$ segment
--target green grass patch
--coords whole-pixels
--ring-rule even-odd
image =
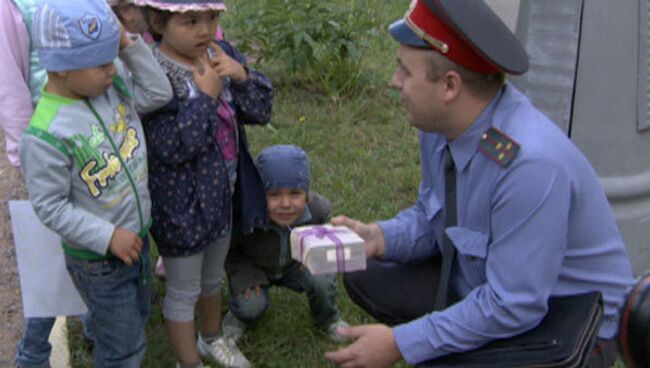
[[[366,65],[373,62],[371,50],[382,34],[388,21],[397,18],[403,11],[406,3],[375,0],[319,1],[273,0],[260,0],[255,2],[242,2],[234,4],[224,18],[224,28],[232,33],[242,51],[253,55],[265,71],[271,75],[278,84],[287,84],[305,90],[317,91],[333,98],[347,97],[364,92],[374,81]]]

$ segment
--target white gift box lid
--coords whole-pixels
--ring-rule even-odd
[[[323,225],[313,225],[297,227],[292,230],[290,239],[292,258],[302,263],[314,274],[355,271],[366,269],[365,243],[363,239],[346,226],[337,226],[327,224]]]

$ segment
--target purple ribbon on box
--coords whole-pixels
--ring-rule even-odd
[[[340,233],[346,233],[346,231],[341,229],[330,229],[323,226],[316,226],[311,229],[304,231],[300,232],[301,239],[300,240],[300,259],[303,260],[304,246],[304,240],[310,236],[314,236],[319,239],[322,239],[326,237],[334,242],[336,247],[337,269],[338,272],[345,272],[345,257],[343,243],[335,234]]]

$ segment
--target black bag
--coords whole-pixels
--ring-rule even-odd
[[[452,354],[420,364],[419,367],[465,367],[469,368],[506,367],[582,367],[594,346],[603,311],[601,294],[597,292],[561,297],[551,297],[547,314],[537,327],[529,331],[511,338],[493,341],[473,351]]]

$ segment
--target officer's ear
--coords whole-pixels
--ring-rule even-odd
[[[449,103],[456,99],[460,93],[462,89],[463,83],[462,78],[458,72],[450,70],[445,73],[441,79],[442,95],[443,102]]]

